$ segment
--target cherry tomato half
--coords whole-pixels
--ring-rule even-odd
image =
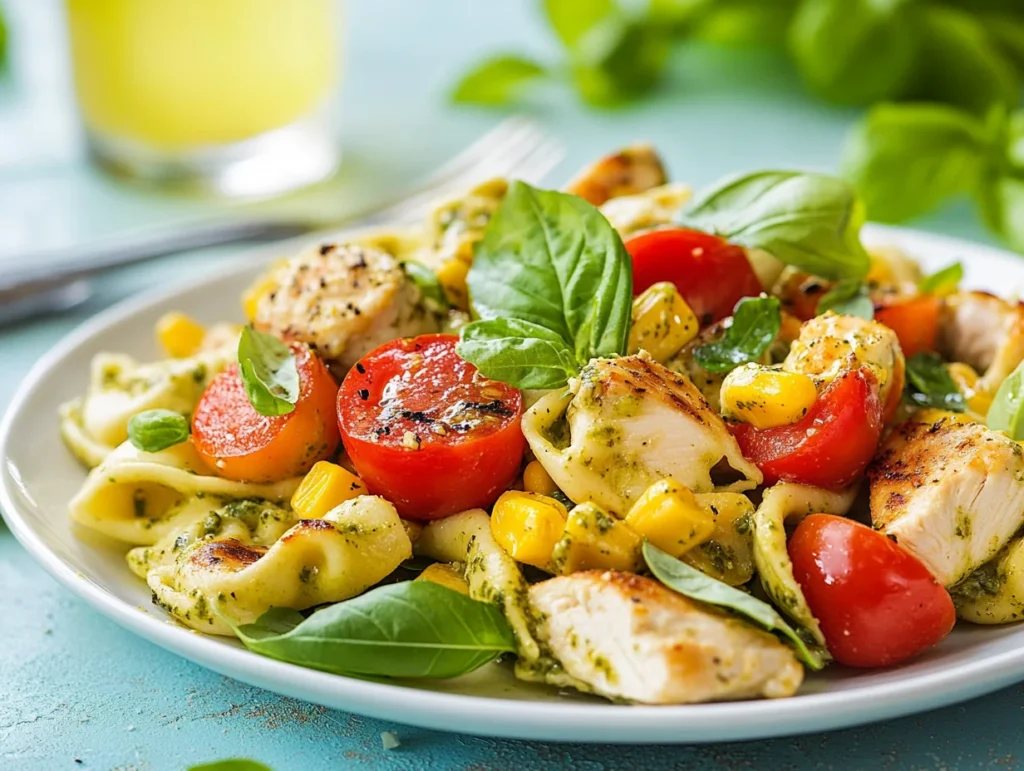
[[[830,651],[838,662],[854,667],[883,667],[898,663],[937,644],[949,634],[955,622],[955,608],[948,593],[921,562],[884,535],[849,519],[826,514],[815,514],[803,519],[787,543],[795,578],[800,585],[813,614],[818,620]]]
[[[746,256],[745,250],[716,236],[683,227],[650,231],[627,239],[625,246],[633,261],[633,290],[637,296],[656,282],[671,281],[704,326],[729,316],[740,298],[759,295],[763,289]]]
[[[523,409],[521,392],[511,386],[485,378],[455,353],[456,335],[433,334],[388,342],[364,356],[346,376],[338,393],[338,419],[345,450],[370,491],[392,501],[401,515],[416,519],[434,519],[493,503],[516,477],[526,445],[520,426]]]
[[[217,375],[206,388],[193,414],[192,433],[194,444],[206,463],[220,476],[238,481],[269,482],[303,474],[316,462],[331,456],[337,448],[339,435],[333,416],[337,385],[324,363],[305,344],[294,343],[289,346],[295,355],[300,381],[300,393],[293,412],[279,416],[263,416],[249,402],[236,364]]]
[[[791,481],[831,489],[842,489],[857,479],[873,456],[879,441],[883,424],[883,406],[879,398],[876,378],[865,368],[841,374],[826,386],[806,415],[794,424],[758,430],[748,423],[729,424],[743,455],[757,465],[764,475],[764,482],[769,485],[781,480]]]

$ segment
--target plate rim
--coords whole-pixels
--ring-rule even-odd
[[[17,501],[15,482],[7,467],[15,420],[40,384],[69,353],[112,326],[160,303],[212,282],[239,276],[286,248],[310,243],[309,235],[243,251],[220,269],[125,299],[91,317],[63,337],[35,362],[18,386],[0,422],[0,512],[16,539],[42,568],[90,606],[135,635],[206,668],[276,693],[371,717],[440,730],[503,738],[610,743],[699,743],[756,739],[848,727],[948,705],[1024,680],[1024,647],[966,661],[945,671],[925,674],[902,682],[885,683],[783,699],[661,706],[545,702],[430,691],[324,673],[267,658],[191,630],[128,604],[98,584],[82,576],[50,550]],[[902,228],[870,224],[863,229],[866,241],[913,242],[919,251],[933,244],[942,251],[960,249],[1000,261],[1020,259],[1005,250],[948,236]]]

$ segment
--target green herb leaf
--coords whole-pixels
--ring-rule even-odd
[[[481,241],[476,245],[473,265],[467,277],[473,311],[482,319],[512,319],[543,327],[566,343],[581,367],[592,358],[619,355],[625,352],[632,311],[632,263],[617,232],[597,209],[579,197],[563,193],[536,189],[522,182],[514,182],[492,218]]]
[[[411,281],[416,285],[424,301],[434,310],[438,312],[446,312],[450,306],[436,272],[427,265],[414,261],[402,262],[402,268]]]
[[[975,196],[983,217],[990,228],[1005,239],[1011,247],[1019,251],[1024,251],[1024,111],[1016,111],[1007,118],[1005,111],[994,109],[988,117],[989,131],[999,137],[998,142],[1001,146],[998,159],[986,172]]]
[[[786,42],[792,18],[799,3],[793,0],[715,0],[711,2],[705,1],[696,16],[695,35],[702,40],[721,45],[781,46]],[[700,3],[688,3],[682,0],[684,8]]]
[[[273,658],[319,670],[345,675],[414,678],[451,678],[473,671],[507,652],[515,652],[515,637],[498,606],[481,602],[428,581],[408,581],[379,587],[357,597],[319,610],[306,619],[294,611],[271,609],[254,624],[239,626],[235,631],[248,649]]]
[[[960,262],[956,262],[922,279],[919,283],[919,288],[922,293],[941,295],[946,295],[956,291],[963,277],[963,267]]]
[[[774,297],[743,298],[736,306],[731,324],[721,339],[696,348],[694,354],[696,361],[706,370],[718,373],[728,372],[738,366],[758,359],[769,347],[779,332],[781,324],[780,301]]]
[[[192,766],[186,771],[273,771],[270,767],[256,761],[245,759],[229,759],[211,763]]]
[[[851,133],[844,147],[842,165],[845,175],[852,181],[865,204],[868,217],[878,221],[898,222],[927,213],[949,198],[970,193],[978,186],[988,150],[989,139],[983,122],[951,106],[923,105],[883,105],[873,108]]]
[[[127,427],[129,440],[137,449],[151,453],[158,452],[187,440],[190,432],[189,421],[179,413],[164,409],[151,409],[139,413],[131,417]]]
[[[568,50],[574,49],[582,38],[602,22],[619,12],[613,0],[544,0],[543,5],[548,22]]]
[[[854,316],[869,320],[874,318],[874,303],[869,297],[867,287],[859,280],[848,279],[839,282],[834,288],[822,296],[819,302],[817,313],[821,315],[830,310],[837,314]]]
[[[636,19],[613,15],[599,24],[580,40],[572,53],[571,71],[574,82],[585,102],[598,107],[616,107],[646,94],[658,84],[664,72],[670,50],[671,35],[667,28],[646,18]]]
[[[800,268],[814,275],[830,279],[861,278],[868,272],[870,261],[859,240],[859,231],[863,221],[862,209],[852,189],[840,179],[819,174],[781,171],[764,171],[728,179],[697,197],[683,213],[681,219],[683,225],[714,234],[746,247],[763,249],[783,262]]]
[[[489,319],[470,323],[461,329],[456,351],[464,359],[473,363],[484,376],[524,389],[549,389],[561,387],[580,370],[573,351],[559,335],[537,324],[513,319]]]
[[[519,98],[527,86],[548,74],[544,66],[529,59],[516,55],[500,55],[486,60],[467,73],[456,86],[452,94],[452,99],[457,102],[489,106],[499,106],[507,104]]]
[[[821,669],[824,663],[803,641],[775,609],[768,604],[746,593],[713,578],[662,551],[646,540],[643,545],[643,556],[653,575],[667,587],[691,599],[730,610],[754,622],[769,631],[778,632],[790,641],[800,659],[813,669]]]
[[[1024,439],[1024,363],[1021,363],[1003,382],[999,387],[986,417],[986,424],[991,429],[1005,432],[1011,439],[1018,440]]]
[[[907,396],[914,403],[923,407],[929,407],[959,412],[966,412],[966,401],[949,374],[941,358],[937,354],[929,352],[921,352],[906,360],[907,388]]]
[[[290,348],[275,336],[260,332],[250,327],[244,327],[238,343],[238,358],[241,379],[250,403],[257,412],[266,416],[277,416],[292,413],[300,391],[300,383],[295,357]]]
[[[886,3],[875,0],[803,0],[792,22],[789,37],[790,49],[805,81],[815,91],[828,100],[853,104],[864,104],[899,97],[906,87],[914,66],[918,45],[917,21],[908,10],[909,3],[898,0]]]

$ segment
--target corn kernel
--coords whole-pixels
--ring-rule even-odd
[[[539,461],[534,460],[527,465],[523,473],[523,487],[525,491],[542,495],[549,496],[558,491],[558,487]]]
[[[974,369],[965,363],[955,362],[947,365],[947,369],[953,381],[964,396],[968,409],[972,412],[982,417],[986,416],[991,406],[994,396],[979,385],[980,377]]]
[[[206,329],[191,317],[179,312],[171,312],[162,316],[156,323],[155,330],[157,338],[169,355],[175,358],[184,358],[192,355],[198,351],[206,334]]]
[[[429,581],[469,596],[469,587],[463,576],[449,564],[443,563],[435,563],[430,565],[420,573],[415,580],[420,581]]]
[[[453,258],[442,262],[437,271],[437,276],[448,300],[455,307],[464,310],[468,308],[467,276],[471,265],[467,261],[457,258]]]
[[[500,546],[517,561],[544,569],[550,564],[553,548],[562,536],[567,516],[566,506],[553,498],[529,492],[507,491],[495,502],[490,523],[492,534]]]
[[[715,530],[715,520],[712,514],[700,505],[690,489],[671,478],[665,478],[649,487],[634,504],[624,520],[635,532],[644,537],[657,547],[677,558],[695,546],[707,540]]]
[[[358,477],[338,465],[325,461],[318,461],[305,476],[293,495],[291,501],[292,509],[304,519],[320,519],[343,502],[362,495],[368,494],[368,490]]]
[[[723,415],[746,422],[759,429],[763,429],[795,423],[805,415],[817,398],[817,393],[813,380],[806,375],[762,367],[756,364],[749,364],[735,369],[726,376],[721,388],[721,404]]]
[[[699,324],[695,315],[673,284],[669,282],[661,282],[651,286],[634,300],[628,346],[631,354],[644,349],[658,362],[665,362],[678,352],[682,347],[695,338],[699,330]]]
[[[564,575],[583,570],[596,569],[630,571],[635,572],[642,564],[641,546],[642,540],[627,523],[607,513],[593,503],[585,502],[575,507],[569,514],[563,535],[552,552],[552,564],[556,572]]]

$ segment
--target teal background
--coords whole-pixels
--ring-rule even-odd
[[[642,769],[1017,768],[1023,751],[1024,688],[1016,687],[958,706],[875,726],[795,738],[702,747],[609,747],[500,741],[427,731],[333,711],[276,696],[205,671],[123,631],[48,578],[0,524],[0,770],[51,771],[76,768],[177,771],[193,763],[234,756],[254,757],[281,771],[355,768],[501,771],[505,769]],[[543,58],[556,50],[530,3],[469,0],[351,0],[346,14],[347,66],[341,104],[345,165],[337,181],[262,207],[325,217],[394,190],[453,154],[498,119],[493,113],[452,108],[444,97],[454,78],[479,56],[501,49],[527,50]],[[768,49],[726,50],[693,46],[676,56],[663,90],[626,112],[590,112],[580,107],[569,92],[553,86],[531,103],[530,110],[569,149],[565,163],[550,179],[556,185],[587,160],[622,143],[650,139],[663,151],[674,177],[702,185],[725,173],[772,165],[834,170],[844,132],[857,112],[810,101],[782,56]],[[12,28],[13,61],[0,87],[0,271],[13,260],[44,260],[46,250],[89,243],[148,224],[185,224],[200,217],[234,213],[238,206],[163,197],[121,186],[83,164],[68,83],[59,5],[55,0],[6,0],[4,8]],[[0,408],[5,408],[23,376],[44,350],[98,309],[149,288],[212,269],[237,247],[186,253],[105,276],[89,305],[70,313],[0,330]],[[927,229],[988,241],[966,208],[954,208],[916,224]],[[381,746],[381,731],[396,732],[402,746],[386,752]]]

